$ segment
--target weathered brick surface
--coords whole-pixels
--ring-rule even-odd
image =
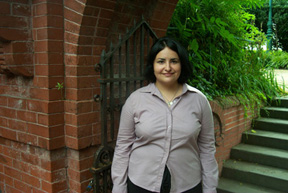
[[[252,120],[256,115],[251,111],[247,110],[247,116],[244,115],[244,109],[242,105],[236,100],[236,103],[226,102],[226,104],[220,104],[224,101],[212,101],[210,102],[212,109],[214,117],[214,123],[216,142],[216,158],[218,163],[220,174],[221,174],[223,163],[226,160],[230,157],[230,151],[232,147],[240,143],[242,137],[242,133],[247,130],[251,128],[251,124]],[[231,101],[228,97],[227,101]],[[233,97],[232,100],[235,100]]]
[[[32,40],[31,17],[31,7],[28,3],[24,4],[18,1],[14,1],[13,3],[5,2],[0,2],[0,15],[1,13],[0,22],[0,31],[1,53],[0,74],[5,74],[10,75],[12,74],[25,76],[29,77],[33,77],[33,56],[32,51],[33,45]]]
[[[94,94],[100,94],[99,73],[94,70],[94,65],[99,62],[102,50],[108,50],[111,42],[114,44],[118,42],[119,35],[124,35],[128,29],[134,25],[134,20],[139,21],[143,15],[150,24],[159,37],[164,35],[178,0],[161,1],[145,0],[135,1],[105,0],[60,0],[14,0],[12,1],[0,1],[0,147],[0,189],[4,192],[79,192],[84,192],[92,176],[89,170],[93,163],[94,155],[101,141],[100,103],[93,100]],[[251,112],[248,119],[244,118],[244,112],[239,103],[223,108],[216,102],[211,102],[215,118],[215,129],[217,144],[217,160],[221,170],[222,160],[229,158],[230,148],[239,142],[243,131],[250,127]],[[57,83],[63,83],[63,88],[59,90],[56,87]]]

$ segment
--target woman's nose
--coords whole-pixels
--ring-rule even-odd
[[[168,71],[172,70],[171,69],[170,63],[168,61],[165,66],[165,70]]]

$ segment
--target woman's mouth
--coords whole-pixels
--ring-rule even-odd
[[[172,76],[174,74],[172,73],[163,73],[164,76]]]

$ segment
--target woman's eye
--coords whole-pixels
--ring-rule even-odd
[[[163,64],[165,62],[163,61],[158,61],[159,64]]]

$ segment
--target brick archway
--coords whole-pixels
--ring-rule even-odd
[[[89,170],[93,161],[93,155],[99,142],[100,134],[99,105],[93,101],[93,95],[99,93],[99,86],[96,80],[99,75],[94,70],[94,64],[99,62],[101,51],[108,48],[111,42],[116,42],[119,35],[125,33],[127,28],[133,27],[134,21],[139,21],[143,15],[159,37],[165,35],[170,20],[178,0],[161,1],[147,0],[65,0],[61,1],[55,0],[9,0],[0,2],[0,57],[0,150],[0,190],[7,192],[68,192],[84,192],[92,176]],[[63,83],[64,88],[56,89],[57,83]]]
[[[65,28],[64,43],[65,56],[64,58],[66,77],[66,97],[69,101],[69,105],[77,105],[82,100],[91,100],[94,94],[99,92],[98,86],[95,80],[97,75],[94,71],[94,65],[99,61],[102,50],[108,48],[110,43],[117,42],[118,35],[125,34],[126,30],[134,24],[134,20],[139,21],[143,15],[147,20],[151,22],[151,26],[154,27],[159,36],[163,36],[165,33],[177,2],[169,3],[158,2],[150,0],[149,2],[145,1],[98,1],[88,0],[85,5],[76,1],[65,4],[64,15],[66,15],[64,24]],[[69,134],[66,140],[66,145],[74,149],[80,149],[91,144],[97,143],[92,138],[86,139],[82,142],[78,140],[78,145],[70,141]],[[91,118],[98,115],[91,114]],[[163,10],[162,14],[158,10]]]

